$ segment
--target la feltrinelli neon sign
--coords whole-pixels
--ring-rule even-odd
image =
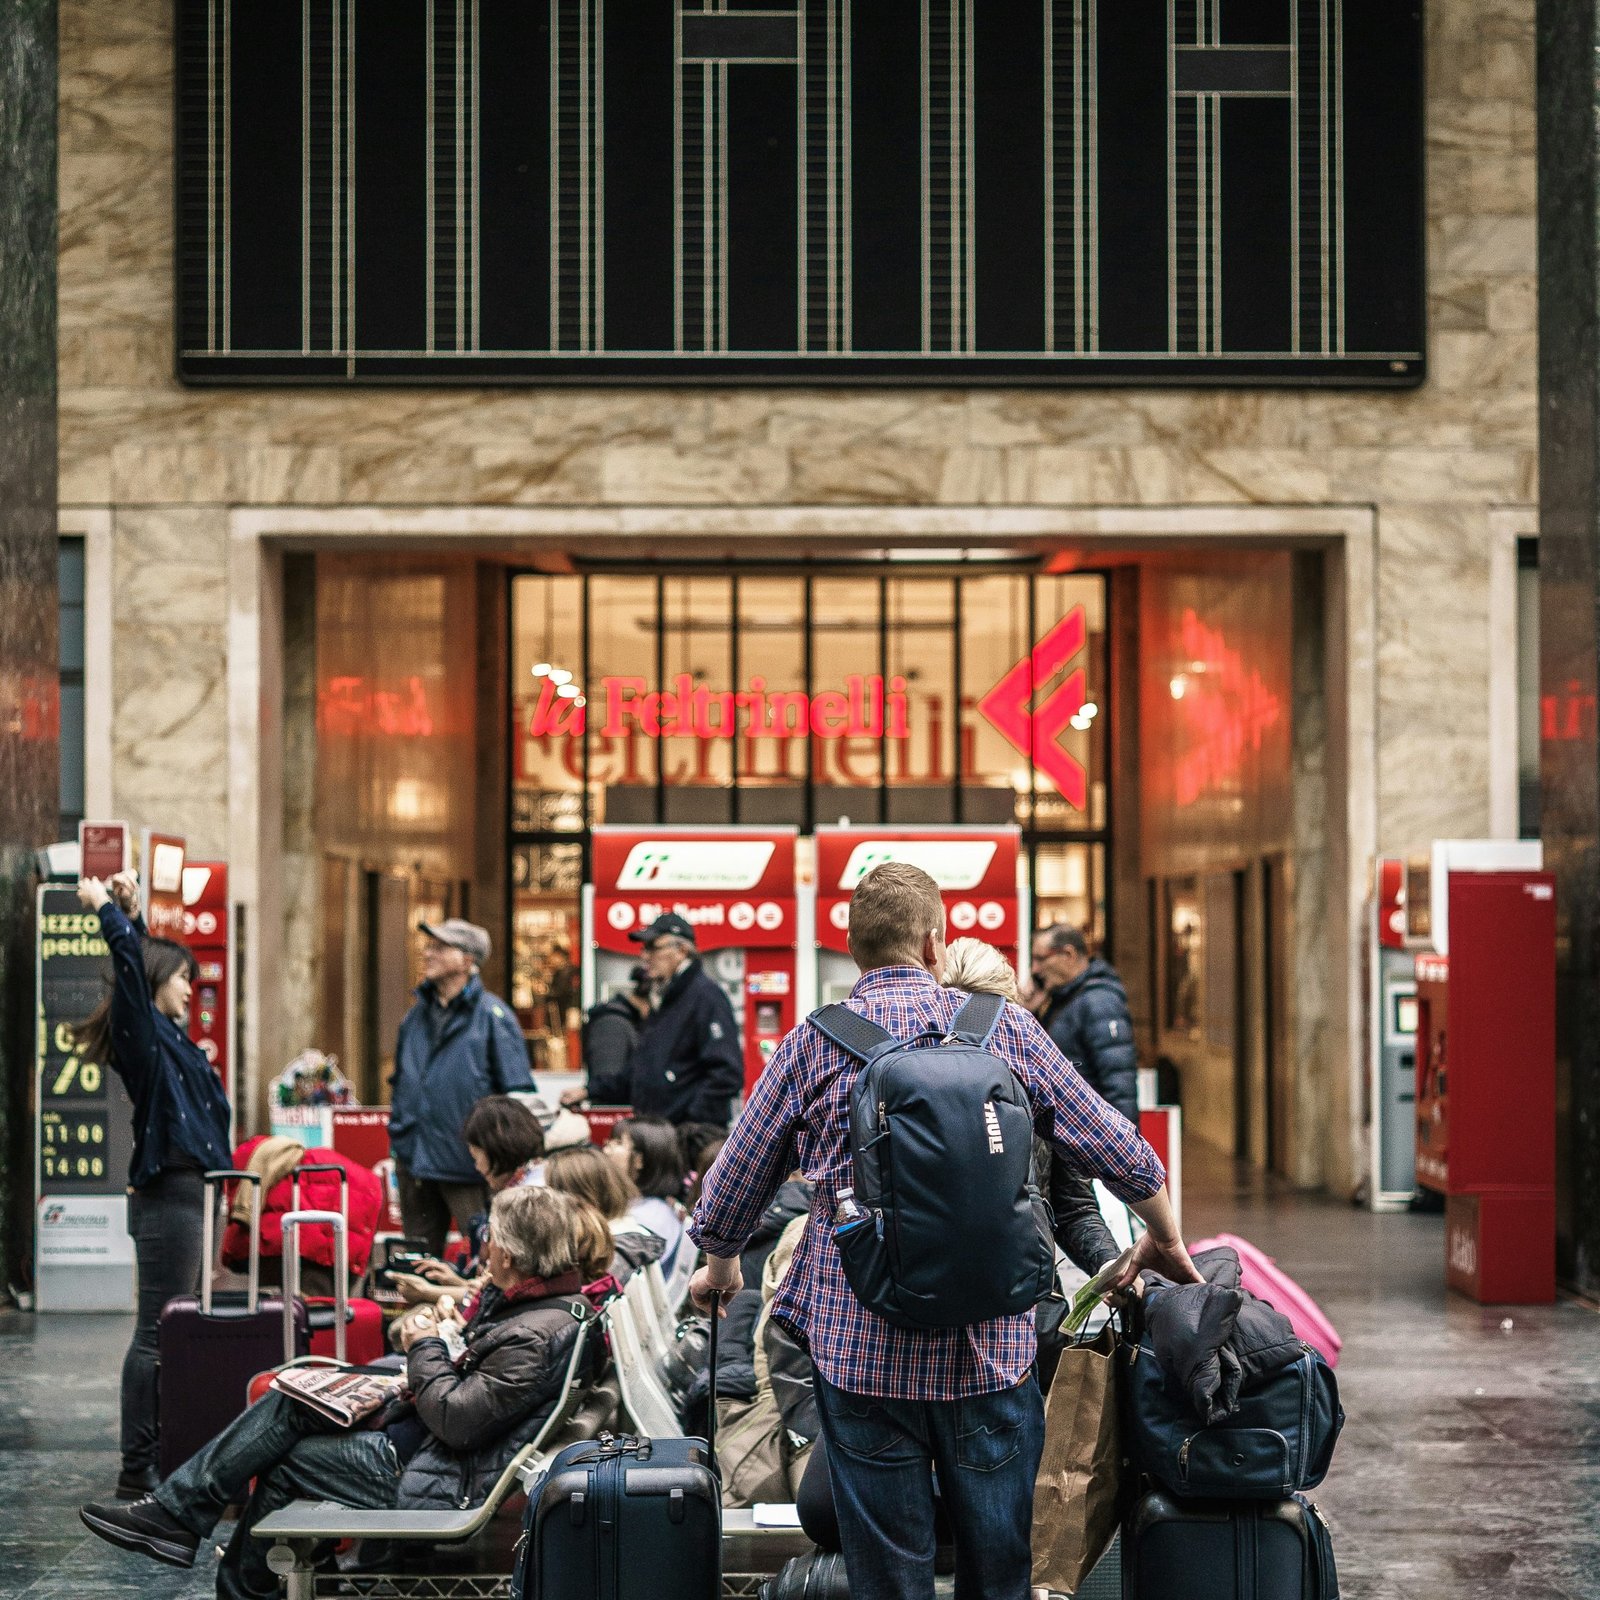
[[[770,690],[764,677],[752,676],[742,690],[715,690],[696,684],[689,674],[679,674],[670,690],[649,690],[645,677],[607,676],[598,683],[604,718],[595,732],[607,739],[628,739],[636,733],[650,739],[691,738],[708,741],[735,738],[910,739],[906,681],[902,676],[848,674],[842,690],[802,691]],[[588,704],[562,697],[548,678],[542,682],[539,698],[529,717],[526,732],[531,737],[582,737],[587,730]]]

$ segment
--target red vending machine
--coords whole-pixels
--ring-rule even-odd
[[[183,940],[195,957],[199,972],[191,993],[189,1033],[215,1067],[231,1095],[229,923],[226,863],[215,862],[187,862],[183,870]]]
[[[796,829],[789,828],[618,827],[597,827],[593,834],[593,882],[585,894],[585,954],[583,998],[585,1007],[628,986],[630,969],[641,959],[639,945],[628,937],[668,911],[680,915],[694,927],[705,970],[725,989],[741,1027],[746,1093],[797,1016],[796,949],[802,934],[802,906],[795,881]]]
[[[1416,957],[1418,1028],[1417,1069],[1417,1180],[1446,1196],[1446,1283],[1484,1304],[1532,1304],[1552,1302],[1555,1288],[1555,906],[1553,877],[1541,871],[1447,870],[1433,879],[1434,941],[1445,948]]]
[[[939,884],[946,909],[948,939],[973,936],[997,947],[1015,967],[1020,931],[1026,924],[1018,878],[1020,834],[1015,827],[901,827],[841,826],[816,829],[817,996],[819,1005],[843,1000],[859,976],[847,946],[849,899],[855,887],[871,868],[885,861],[904,861],[924,869]]]

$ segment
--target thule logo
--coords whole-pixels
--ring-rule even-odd
[[[989,1153],[993,1155],[1005,1153],[1001,1128],[993,1102],[984,1102],[984,1119]]]

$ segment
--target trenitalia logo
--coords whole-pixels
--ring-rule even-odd
[[[887,862],[900,862],[916,866],[926,872],[943,891],[965,891],[974,889],[981,883],[998,847],[993,840],[971,839],[905,839],[864,842],[854,847],[841,874],[838,887],[842,891],[853,891],[871,869]]]
[[[660,839],[640,841],[632,847],[616,880],[617,891],[726,891],[751,890],[758,884],[775,850],[771,840],[694,840]]]
[[[979,702],[979,712],[1038,770],[1046,775],[1069,803],[1081,811],[1087,808],[1087,772],[1060,744],[1059,738],[1086,699],[1087,674],[1081,668],[1075,671],[1034,710],[1031,705],[1036,688],[1046,685],[1083,649],[1087,639],[1085,608],[1074,607],[1040,639],[1028,656],[1017,662]]]

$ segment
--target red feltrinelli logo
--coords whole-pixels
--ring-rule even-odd
[[[1087,774],[1084,766],[1066,752],[1059,741],[1068,724],[1086,701],[1087,676],[1083,667],[1074,671],[1033,710],[1034,693],[1047,687],[1087,643],[1086,612],[1082,605],[1074,607],[1038,641],[1029,655],[1017,662],[980,700],[978,710],[1014,748],[1050,779],[1065,800],[1079,810],[1087,810]]]

